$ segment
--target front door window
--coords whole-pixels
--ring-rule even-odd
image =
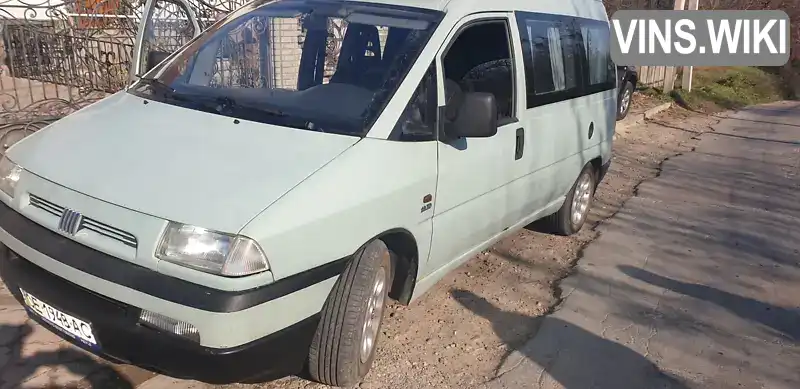
[[[443,62],[446,96],[456,96],[461,93],[472,92],[484,92],[493,94],[497,105],[498,120],[501,124],[512,120],[515,116],[514,81],[514,67],[510,48],[508,27],[506,21],[487,21],[477,23],[469,27],[462,32],[448,50]]]

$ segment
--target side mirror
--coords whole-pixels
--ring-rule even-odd
[[[146,71],[153,69],[157,65],[166,59],[171,53],[159,51],[149,51],[147,56]]]
[[[445,135],[450,138],[490,137],[496,135],[498,126],[497,109],[494,95],[490,93],[478,92],[470,92],[464,94],[462,99],[458,102],[457,113],[454,120],[446,125],[445,130]]]

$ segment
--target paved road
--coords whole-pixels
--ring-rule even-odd
[[[800,181],[800,104],[785,102],[748,109],[719,122],[714,132],[703,134],[695,151],[665,161],[661,176],[641,185],[636,195],[601,230],[603,235],[586,248],[575,273],[562,283],[563,302],[556,312],[541,320],[538,335],[505,360],[500,377],[488,383],[485,388],[647,389],[652,388],[800,388]],[[491,318],[498,314],[492,304],[472,295],[471,308]]]

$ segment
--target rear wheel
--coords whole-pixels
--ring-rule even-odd
[[[587,218],[596,187],[597,173],[590,162],[584,168],[568,194],[560,209],[555,213],[549,216],[544,220],[549,231],[556,234],[568,236],[577,233],[583,226]]]
[[[629,111],[631,104],[634,87],[631,81],[626,81],[622,90],[619,96],[619,100],[617,114],[617,120],[621,120],[626,117]]]
[[[366,245],[347,266],[335,285],[322,309],[321,319],[309,352],[309,373],[313,379],[328,385],[346,387],[355,385],[368,373],[373,361],[392,275],[391,257],[388,249],[382,241],[376,240]]]

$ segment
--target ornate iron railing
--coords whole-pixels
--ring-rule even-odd
[[[141,5],[138,1],[120,0],[0,0],[0,147],[2,151],[19,139],[57,119],[123,88],[127,79],[136,29],[140,18]]]
[[[31,29],[25,25],[6,26],[6,35],[9,43],[7,50],[10,61],[9,68],[9,77],[41,81],[42,83],[64,85],[83,89],[114,92],[123,88],[130,62],[133,45],[126,42],[112,41],[89,37],[63,35],[58,33]]]
[[[131,66],[135,38],[145,4],[145,0],[0,0],[0,153],[16,141],[45,126],[55,120],[124,88],[129,79],[128,73]],[[217,0],[212,3],[202,0],[189,0],[203,29],[216,19],[243,5],[244,0]],[[150,43],[165,51],[174,51],[192,37],[180,31],[168,31],[180,28],[179,23],[155,23],[156,37]]]

